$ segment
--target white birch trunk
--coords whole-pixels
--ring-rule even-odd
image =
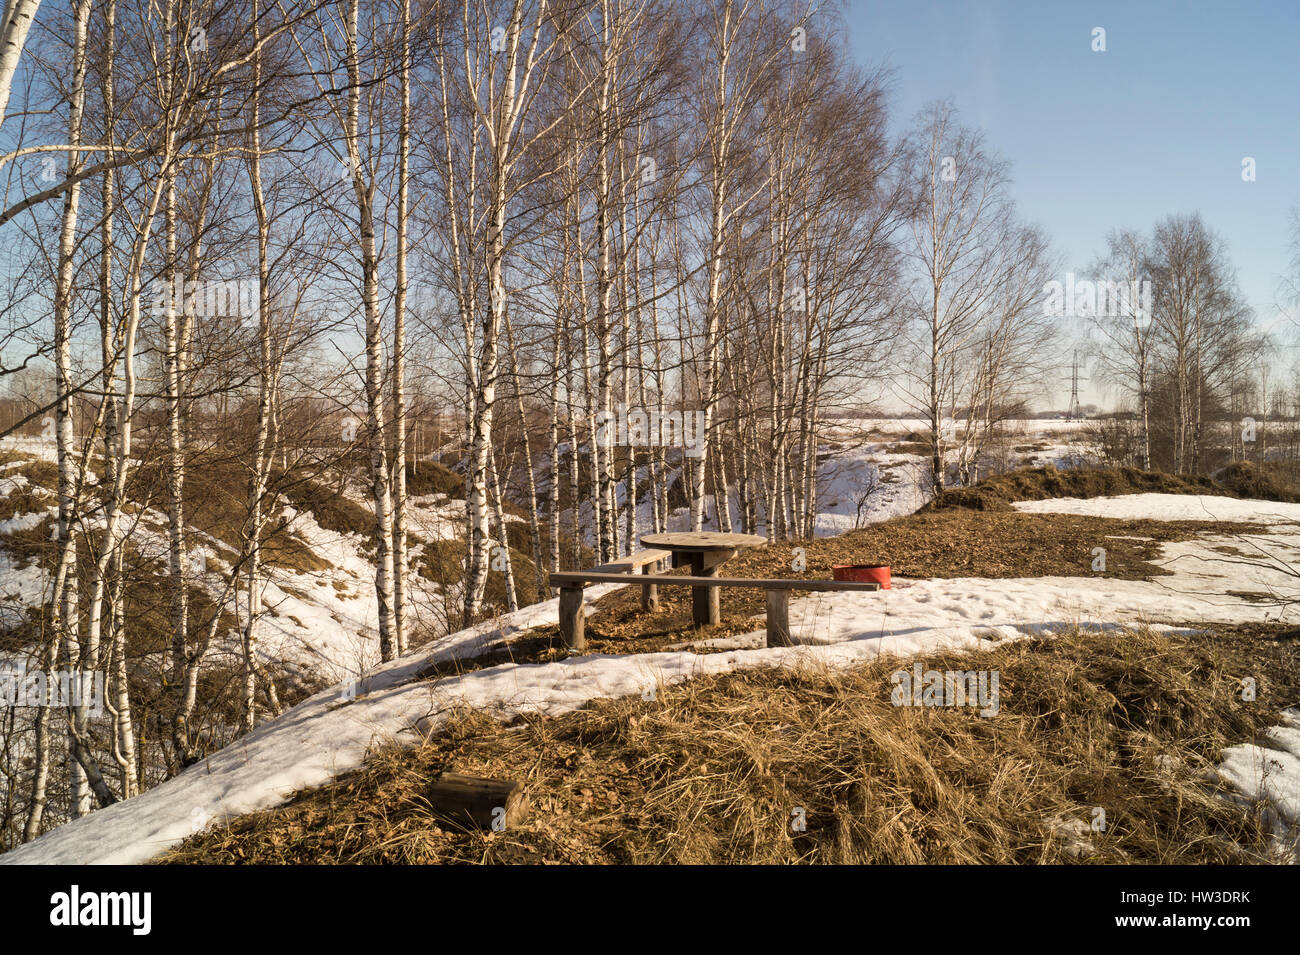
[[[0,27],[0,126],[4,121],[13,81],[26,40],[40,4],[40,0],[6,0],[3,23]]]
[[[346,43],[349,85],[345,136],[359,221],[364,313],[365,319],[367,428],[375,524],[376,560],[375,582],[380,653],[383,661],[392,660],[396,654],[393,584],[394,571],[392,498],[387,452],[382,321],[379,298],[379,264],[373,210],[374,179],[367,182],[361,152],[360,122],[362,81],[358,48],[360,0],[349,0]]]
[[[408,556],[406,523],[407,501],[407,409],[405,376],[408,219],[409,215],[409,166],[411,102],[410,0],[402,0],[401,19],[399,150],[396,256],[396,284],[394,306],[393,396],[395,422],[393,475],[394,497],[393,501],[394,625],[395,652],[400,656],[408,646],[407,594]]]

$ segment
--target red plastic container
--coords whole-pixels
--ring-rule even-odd
[[[832,566],[833,579],[839,581],[866,582],[875,582],[881,584],[882,589],[891,589],[890,565],[858,565],[840,564]]]

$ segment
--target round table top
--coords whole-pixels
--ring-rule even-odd
[[[703,552],[721,550],[732,550],[762,546],[767,543],[767,538],[757,535],[714,532],[677,532],[645,535],[639,539],[644,546],[674,551],[686,551]]]

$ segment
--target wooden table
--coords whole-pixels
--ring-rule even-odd
[[[740,550],[765,545],[767,539],[757,535],[711,532],[681,532],[643,535],[640,540],[645,547],[671,551],[673,568],[689,564],[693,577],[716,577],[720,566]],[[716,624],[720,621],[719,588],[712,586],[692,587],[693,621],[698,626]]]

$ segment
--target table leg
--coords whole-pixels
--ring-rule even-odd
[[[565,585],[560,589],[559,606],[559,627],[561,635],[568,647],[575,651],[582,651],[586,648],[585,631],[585,620],[583,606],[583,585]]]
[[[720,623],[719,587],[692,587],[693,620],[696,626],[714,625]],[[707,566],[704,553],[691,554],[691,567],[693,576],[702,576],[713,577],[718,575],[718,565]]]

